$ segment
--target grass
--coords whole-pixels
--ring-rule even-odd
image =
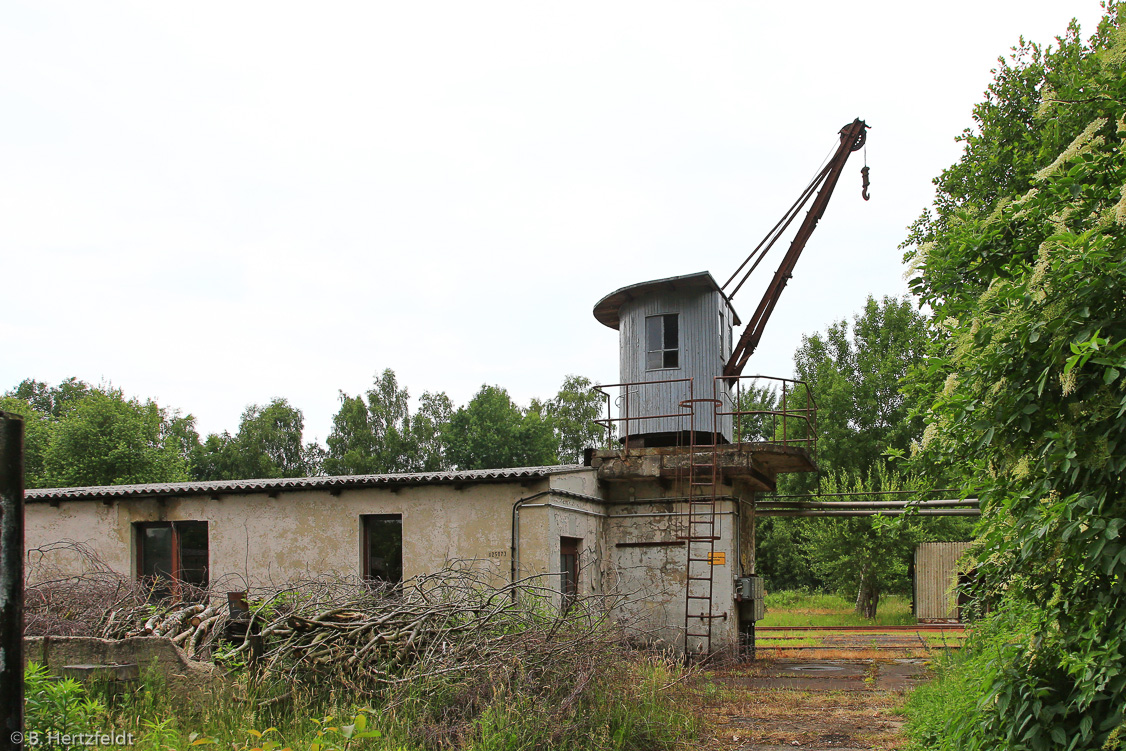
[[[912,612],[910,599],[902,595],[885,595],[881,597],[876,617],[872,619],[867,619],[855,614],[855,604],[836,594],[814,593],[787,590],[766,594],[766,617],[757,623],[758,627],[784,627],[823,626],[827,627],[916,625],[916,620]]]
[[[111,697],[95,685],[59,693],[56,681],[41,670],[24,682],[29,696],[42,696],[51,706],[29,712],[24,725],[29,732],[104,732],[133,734],[133,751],[182,751],[202,747],[237,751],[285,749],[412,751],[453,748],[477,751],[514,751],[537,748],[638,750],[679,748],[696,736],[698,721],[680,702],[681,667],[667,658],[628,652],[625,660],[609,661],[582,686],[563,686],[561,694],[543,693],[544,687],[530,683],[489,684],[487,676],[470,676],[466,679],[429,678],[377,693],[357,694],[319,685],[255,686],[248,683],[244,673],[217,687],[209,697],[195,696],[191,702],[177,701],[154,670],[148,670],[134,692]],[[267,707],[260,699],[275,693],[287,700]],[[90,702],[86,714],[74,712],[82,701]]]

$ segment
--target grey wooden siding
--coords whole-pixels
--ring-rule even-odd
[[[622,382],[650,382],[671,379],[692,379],[686,382],[623,387],[618,407],[620,417],[646,415],[677,414],[684,412],[686,416],[630,421],[630,435],[690,430],[690,422],[686,411],[679,408],[679,402],[690,398],[719,398],[724,402],[723,410],[731,410],[731,392],[721,380],[716,397],[715,378],[721,374],[731,346],[731,312],[718,291],[694,289],[652,294],[629,301],[620,308],[620,373]],[[651,315],[679,314],[679,368],[646,370],[645,319]],[[713,412],[710,404],[696,404],[695,427],[697,431],[713,431]],[[719,431],[729,441],[732,435],[732,417],[720,417]],[[720,310],[723,310],[723,329],[720,323]]]
[[[915,614],[920,622],[958,620],[960,616],[955,590],[960,572],[958,561],[970,546],[970,542],[933,542],[919,544],[915,553]]]

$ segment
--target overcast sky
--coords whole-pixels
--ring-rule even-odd
[[[796,197],[837,142],[837,130],[858,116],[871,126],[867,149],[853,156],[747,371],[788,376],[800,337],[855,313],[867,297],[905,293],[899,243],[934,193],[930,180],[959,156],[954,137],[968,125],[996,62],[1021,37],[1049,43],[1076,16],[1088,37],[1101,13],[1096,0],[946,0],[940,3],[586,2],[45,2],[6,2],[0,23],[0,247],[3,281],[0,329],[0,391],[30,377],[53,383],[72,375],[192,413],[202,433],[236,429],[244,406],[283,396],[306,413],[306,438],[326,438],[341,390],[358,393],[384,368],[392,367],[414,396],[440,389],[462,404],[484,383],[505,386],[519,403],[554,394],[566,373],[616,382],[618,335],[593,320],[593,303],[620,286],[708,269],[722,283]],[[756,305],[761,288],[744,289],[733,302],[746,319]],[[861,201],[859,171],[868,158],[872,201]],[[763,283],[777,266],[784,244],[759,268]]]

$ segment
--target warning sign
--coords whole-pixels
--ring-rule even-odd
[[[713,552],[708,554],[708,560],[711,565],[725,565],[725,552]]]

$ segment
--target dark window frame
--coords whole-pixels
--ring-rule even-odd
[[[679,312],[646,316],[644,326],[646,356],[645,367],[646,371],[659,370],[672,370],[680,368]]]
[[[138,581],[149,581],[154,583],[154,593],[181,595],[183,585],[204,590],[210,585],[210,524],[205,520],[181,520],[158,522],[135,522],[133,526],[136,546],[136,576]],[[170,529],[169,553],[171,570],[164,577],[160,573],[152,574],[146,570],[146,529]],[[185,567],[184,544],[185,533],[199,532],[201,526],[205,545],[202,569]],[[185,572],[202,570],[202,577],[185,578]],[[166,579],[169,584],[166,588],[155,583],[161,579]],[[194,525],[195,530],[188,528]]]
[[[365,581],[399,587],[403,580],[403,552],[402,548],[403,538],[402,528],[403,522],[403,514],[366,514],[360,515],[361,541],[361,578]],[[397,578],[393,576],[387,577],[372,575],[372,560],[371,555],[373,524],[377,522],[396,522],[398,526],[398,549]],[[392,566],[389,571],[393,575],[396,571],[396,567]]]

